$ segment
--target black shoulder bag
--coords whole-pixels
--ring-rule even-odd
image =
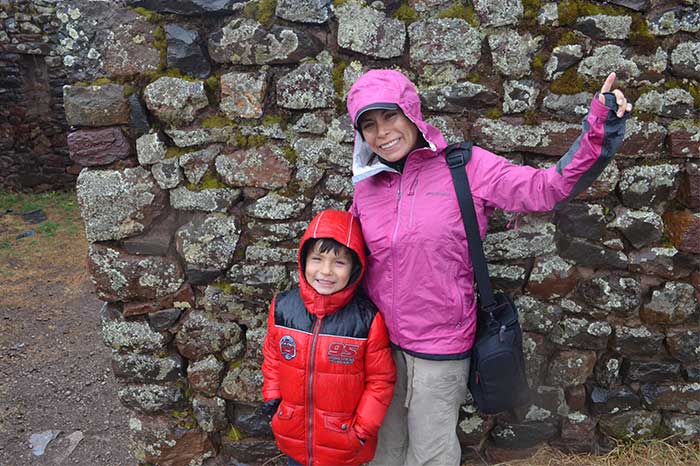
[[[476,215],[465,167],[472,154],[472,143],[468,141],[451,145],[446,150],[446,158],[453,180],[468,241],[468,248],[474,271],[476,284],[478,288],[477,326],[476,337],[472,352],[468,385],[474,400],[481,413],[494,414],[521,406],[529,401],[530,393],[525,372],[524,358],[522,346],[522,332],[518,319],[517,311],[510,297],[503,293],[493,293],[490,282]]]

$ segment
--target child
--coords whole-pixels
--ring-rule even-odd
[[[288,456],[290,465],[328,466],[357,465],[373,459],[378,431],[392,397],[395,378],[395,368],[383,319],[373,304],[357,288],[365,268],[365,248],[359,225],[349,212],[327,210],[321,212],[313,219],[302,238],[298,254],[299,272],[299,287],[277,295],[270,306],[267,335],[263,347],[264,360],[263,411],[272,414],[272,428],[279,449]]]

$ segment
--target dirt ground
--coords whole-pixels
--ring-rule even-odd
[[[85,267],[86,245],[73,195],[60,195],[28,200],[23,197],[9,198],[5,195],[0,200],[0,466],[51,465],[89,465],[122,466],[135,464],[128,452],[127,411],[116,398],[117,387],[110,368],[110,350],[104,346],[99,335],[99,314],[101,303],[96,297]],[[30,446],[30,435],[59,430],[59,436],[49,443],[43,455],[35,457]],[[49,219],[39,224],[31,224],[15,213],[42,207]],[[19,239],[15,236],[33,230],[33,235]]]

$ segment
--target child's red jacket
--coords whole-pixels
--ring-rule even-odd
[[[300,287],[277,295],[270,306],[268,330],[263,349],[264,359],[262,370],[264,378],[263,393],[264,400],[278,399],[282,400],[272,420],[272,429],[280,450],[302,464],[312,466],[360,465],[374,457],[377,433],[392,397],[395,378],[395,369],[384,321],[374,305],[356,289],[364,272],[365,251],[359,223],[347,212],[326,210],[316,216],[307,229],[302,239],[298,254]],[[313,238],[332,238],[354,251],[363,267],[358,277],[351,277],[351,282],[345,289],[330,295],[320,295],[306,282],[302,268],[305,261],[302,252],[304,243]]]

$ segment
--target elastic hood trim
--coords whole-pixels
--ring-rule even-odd
[[[447,144],[439,130],[423,120],[420,105],[420,98],[414,85],[406,76],[396,70],[370,70],[354,83],[348,94],[347,105],[351,121],[355,122],[364,110],[371,106],[390,103],[398,106],[406,117],[415,125],[433,152],[440,152],[446,148]],[[356,127],[353,154],[353,184],[384,171],[399,173],[384,164],[377,159],[373,159],[373,152]]]

